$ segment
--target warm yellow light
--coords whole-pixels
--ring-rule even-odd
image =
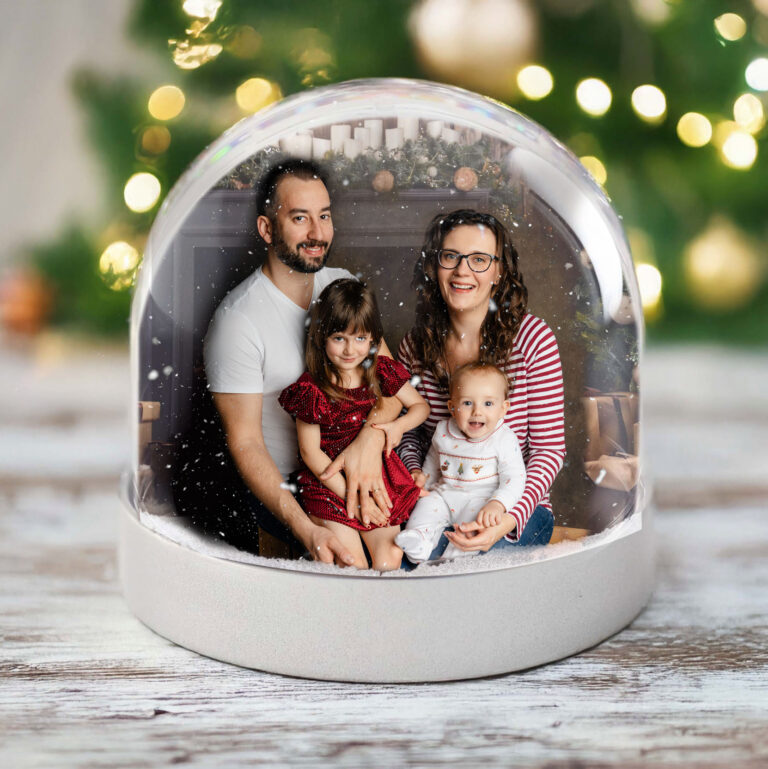
[[[734,130],[730,134],[724,141],[720,151],[723,162],[732,168],[744,170],[749,169],[754,163],[756,159],[758,150],[757,144],[753,136],[744,130]]]
[[[748,85],[752,88],[759,91],[768,91],[768,58],[759,58],[752,61],[747,67],[745,71],[745,78]]]
[[[699,304],[711,309],[727,310],[746,304],[760,288],[760,260],[753,245],[740,230],[726,220],[715,220],[702,234],[689,244],[684,255],[685,276],[692,295]]]
[[[736,13],[726,13],[717,17],[714,21],[714,25],[717,32],[724,40],[731,41],[735,41],[741,39],[745,34],[747,29],[747,25],[744,19]]]
[[[631,4],[633,10],[637,16],[648,24],[659,25],[663,24],[669,19],[671,11],[670,5],[664,0],[632,0]]]
[[[702,147],[709,143],[712,137],[713,131],[711,122],[701,113],[690,112],[683,115],[678,122],[677,127],[677,132],[678,136],[683,143],[691,147]]]
[[[161,185],[158,179],[152,173],[142,172],[133,175],[127,182],[124,189],[124,200],[129,209],[135,212],[139,213],[148,211],[156,204],[161,192]]]
[[[579,105],[584,111],[593,116],[602,116],[609,110],[612,100],[612,94],[610,89],[606,83],[599,79],[595,78],[589,78],[581,81],[577,86],[576,93],[576,98]]]
[[[244,112],[251,113],[255,112],[274,102],[280,98],[280,92],[279,87],[267,80],[262,78],[251,78],[240,85],[236,90],[235,96],[238,105]]]
[[[179,115],[185,106],[185,96],[182,90],[176,86],[170,85],[166,85],[158,88],[150,95],[148,102],[148,111],[155,119],[164,121],[172,119]]]
[[[664,93],[657,86],[645,84],[638,87],[633,91],[631,99],[632,106],[634,110],[639,117],[647,122],[654,123],[658,123],[662,121],[666,114],[666,99]]]
[[[658,313],[660,306],[662,291],[662,276],[658,268],[653,265],[646,263],[639,263],[636,267],[636,272],[643,310],[645,315],[649,319],[653,319]]]
[[[247,59],[256,56],[262,45],[262,37],[251,25],[243,25],[236,29],[227,47],[230,53],[241,59]]]
[[[183,10],[189,15],[198,18],[207,19],[211,21],[215,19],[217,13],[222,4],[222,0],[185,0],[182,6]]]
[[[539,100],[546,97],[552,91],[554,83],[552,75],[545,67],[538,65],[528,65],[520,70],[517,75],[517,84],[520,91],[525,97],[531,100]]]
[[[143,151],[153,155],[157,155],[161,154],[167,150],[170,144],[171,136],[169,129],[165,126],[160,126],[154,125],[146,128],[141,135],[141,147]]]
[[[752,134],[758,133],[765,125],[765,116],[762,102],[753,94],[744,94],[735,101],[733,109],[735,120],[742,128]]]
[[[99,262],[99,270],[102,278],[110,288],[117,291],[132,287],[134,281],[135,271],[139,263],[140,255],[136,248],[124,241],[116,241],[107,246],[101,255]]]
[[[195,69],[216,58],[224,48],[219,44],[210,44],[190,45],[188,41],[176,42],[173,51],[173,59],[175,64],[181,69],[190,70]]]
[[[607,171],[604,164],[595,156],[584,156],[579,158],[580,161],[590,174],[600,185],[605,185],[607,178]]]

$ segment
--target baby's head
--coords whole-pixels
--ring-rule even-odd
[[[448,407],[459,428],[469,439],[480,440],[486,438],[493,430],[506,413],[509,407],[508,392],[509,388],[506,376],[502,370],[491,364],[476,362],[459,367],[451,378]]]

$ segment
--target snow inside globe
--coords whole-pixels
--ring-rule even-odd
[[[139,618],[163,636],[210,657],[271,672],[333,680],[402,682],[470,678],[532,667],[592,646],[633,620],[649,597],[652,580],[650,513],[641,460],[642,313],[632,261],[618,218],[600,187],[572,154],[543,128],[504,105],[460,89],[422,81],[365,79],[293,95],[238,123],[203,152],[171,191],[152,228],[132,308],[133,444],[121,519],[121,574],[127,601]],[[385,448],[381,478],[360,491],[370,503],[360,507],[347,500],[346,468],[321,482],[317,475],[363,433],[358,446]],[[317,655],[320,643],[336,646],[332,655]]]

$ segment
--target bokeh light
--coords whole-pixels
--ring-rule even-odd
[[[734,101],[733,113],[735,120],[742,128],[752,134],[758,133],[765,125],[765,115],[762,103],[754,94],[744,94]]]
[[[735,169],[746,170],[750,168],[754,163],[756,159],[758,150],[757,144],[753,136],[745,130],[737,129],[731,132],[724,141],[720,149],[721,158],[726,165]]]
[[[224,48],[218,43],[208,44],[191,45],[188,41],[176,42],[173,49],[173,58],[174,62],[180,69],[189,70],[196,69],[217,57]]]
[[[653,85],[645,84],[634,89],[631,98],[632,107],[638,116],[645,121],[651,123],[657,123],[662,122],[666,114],[666,99],[664,93],[657,87]]]
[[[135,279],[135,273],[140,260],[140,255],[136,248],[124,241],[116,241],[107,246],[99,258],[99,271],[102,278],[111,289],[117,291],[124,290],[131,287]]]
[[[711,122],[703,115],[699,113],[690,112],[683,115],[679,120],[677,124],[677,134],[681,141],[688,146],[693,147],[702,147],[709,143],[713,134],[713,130]]]
[[[669,19],[671,12],[670,4],[665,0],[631,0],[632,7],[636,15],[643,21],[652,25],[659,25],[664,23]]]
[[[607,180],[607,171],[605,166],[596,156],[584,156],[579,158],[580,161],[590,174],[600,185],[604,185]]]
[[[636,267],[636,272],[643,310],[645,317],[649,320],[653,320],[660,314],[663,282],[661,273],[656,266],[648,263],[638,263]]]
[[[182,90],[176,86],[172,85],[166,85],[158,88],[150,95],[148,102],[148,111],[155,119],[164,121],[173,119],[181,113],[185,105],[185,96]]]
[[[152,125],[144,129],[141,134],[140,145],[143,151],[152,155],[159,155],[166,151],[170,145],[171,139],[171,134],[168,128],[165,126]]]
[[[714,21],[714,26],[716,31],[720,37],[727,41],[735,41],[741,39],[745,34],[747,29],[747,25],[744,19],[739,15],[735,13],[726,13],[717,17]]]
[[[539,100],[549,95],[553,88],[554,83],[552,75],[545,67],[538,65],[528,65],[520,70],[517,75],[517,84],[520,91],[525,97],[531,100]]]
[[[745,71],[745,79],[748,85],[755,90],[762,91],[768,91],[768,58],[757,58],[748,65]]]
[[[579,105],[584,111],[593,116],[603,116],[610,108],[612,100],[612,94],[608,85],[602,80],[595,78],[588,78],[579,82],[576,89],[576,98]]]
[[[227,45],[228,51],[239,59],[247,59],[255,57],[261,48],[262,42],[262,37],[251,25],[240,25],[235,31],[230,41]]]
[[[135,212],[140,213],[150,210],[158,201],[161,191],[161,185],[159,180],[153,174],[146,172],[139,172],[130,177],[125,186],[124,191],[124,200],[129,209]]]
[[[714,220],[703,233],[691,242],[685,250],[684,259],[685,278],[692,296],[699,305],[710,310],[729,310],[744,306],[760,288],[761,274],[759,257],[753,245],[740,230],[729,222],[720,218]]]
[[[250,78],[244,82],[236,89],[235,96],[237,103],[241,110],[247,113],[253,113],[276,101],[282,96],[278,86],[263,78]]]
[[[211,21],[215,19],[218,11],[222,4],[222,0],[184,0],[182,7],[185,13],[196,18],[207,19]]]

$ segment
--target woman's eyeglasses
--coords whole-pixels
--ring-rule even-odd
[[[463,254],[450,250],[441,249],[437,253],[438,262],[440,266],[445,269],[456,269],[464,258],[471,271],[477,273],[481,273],[487,271],[491,265],[499,257],[482,252],[475,252],[468,254]]]

